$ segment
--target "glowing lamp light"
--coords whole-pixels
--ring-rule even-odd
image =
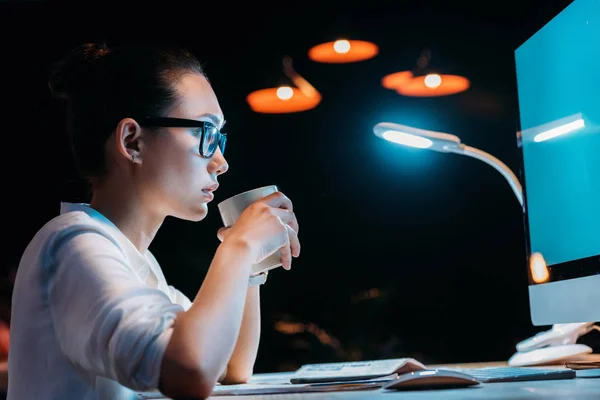
[[[308,53],[308,57],[315,62],[328,63],[351,63],[366,60],[374,57],[378,54],[379,50],[378,46],[371,42],[358,40],[347,40],[343,39],[332,42],[328,42],[317,45],[311,48]]]
[[[430,74],[423,76],[414,76],[411,71],[402,71],[386,75],[381,82],[382,86],[388,89],[394,90],[401,95],[413,97],[430,97],[451,95],[465,91],[470,88],[470,81],[466,78],[458,75],[440,74]]]
[[[333,46],[336,53],[344,54],[349,52],[351,48],[351,43],[347,40],[338,40],[334,42]]]
[[[278,88],[276,93],[278,98],[282,100],[288,100],[293,97],[293,89],[287,86],[283,86]]]
[[[388,141],[407,146],[411,147],[420,148],[428,148],[432,146],[433,142],[429,139],[401,131],[387,130],[382,133],[381,136]]]
[[[426,86],[432,89],[438,88],[441,84],[442,83],[442,79],[440,75],[438,74],[427,74],[429,75],[425,76],[424,81],[425,86]]]

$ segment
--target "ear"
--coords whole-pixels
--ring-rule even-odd
[[[139,124],[133,118],[124,118],[117,125],[115,133],[116,146],[119,154],[126,158],[130,162],[141,164],[142,160],[140,149],[140,141],[142,130]]]

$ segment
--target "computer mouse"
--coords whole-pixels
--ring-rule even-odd
[[[433,369],[431,370],[424,370],[407,373],[399,375],[398,378],[388,382],[382,386],[383,389],[396,390],[416,390],[439,389],[458,388],[472,386],[482,383],[469,374],[457,371],[441,369]]]
[[[593,351],[591,347],[583,344],[566,344],[564,345],[558,345],[540,348],[524,352],[518,352],[509,358],[508,363],[509,366],[531,366],[549,364],[563,363],[570,360],[576,360],[581,359],[583,355],[590,353]]]

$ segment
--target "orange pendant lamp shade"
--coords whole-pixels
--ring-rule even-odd
[[[293,83],[297,87],[285,86],[281,86],[277,88],[268,88],[255,91],[249,94],[246,99],[251,109],[256,112],[270,114],[279,114],[299,112],[309,110],[315,108],[320,102],[322,98],[321,94],[305,79],[298,74],[294,69],[292,65],[292,61],[290,57],[285,57],[283,61],[283,67],[284,73]]]
[[[371,42],[358,40],[338,40],[332,42],[322,43],[311,48],[308,53],[308,57],[314,61],[324,63],[351,63],[366,60],[374,57],[378,54],[379,50],[378,46]]]
[[[270,88],[258,90],[251,93],[247,96],[247,101],[253,111],[260,113],[275,114],[291,113],[305,111],[314,108],[321,102],[321,95],[307,96],[298,89],[287,86],[282,86],[278,88]]]
[[[403,71],[385,76],[382,80],[382,86],[389,89],[395,90],[400,94],[405,96],[420,97],[430,97],[450,95],[462,92],[466,90],[470,87],[470,81],[466,78],[458,75],[440,74],[433,73],[415,77],[411,71]]]
[[[381,82],[382,86],[389,89],[394,90],[401,95],[416,97],[430,97],[451,95],[465,91],[470,88],[470,81],[466,78],[458,75],[442,74],[438,73],[429,66],[431,58],[431,52],[426,48],[421,54],[417,61],[416,74],[409,70],[393,73],[384,77]]]
[[[400,87],[409,83],[413,78],[412,72],[408,71],[401,71],[403,72],[398,72],[390,74],[386,76],[382,80],[382,86],[388,89],[395,90]]]

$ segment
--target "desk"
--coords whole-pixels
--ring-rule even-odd
[[[600,400],[600,378],[574,378],[576,379],[501,383],[490,383],[468,388],[444,390],[414,391],[387,391],[379,389],[338,392],[274,394],[246,396],[212,396],[211,400],[273,400],[328,399],[347,400],[372,399],[377,400],[384,399],[389,400],[400,399],[404,400],[441,399],[447,400],[462,399],[561,399],[576,399],[580,400],[593,399]],[[489,366],[506,366],[506,362],[493,362],[491,363],[451,364],[441,365],[430,365],[431,368],[453,367],[460,368],[479,368]],[[258,374],[252,379],[259,379],[269,375],[283,377],[286,373],[279,374]],[[561,366],[551,366],[555,368]]]

